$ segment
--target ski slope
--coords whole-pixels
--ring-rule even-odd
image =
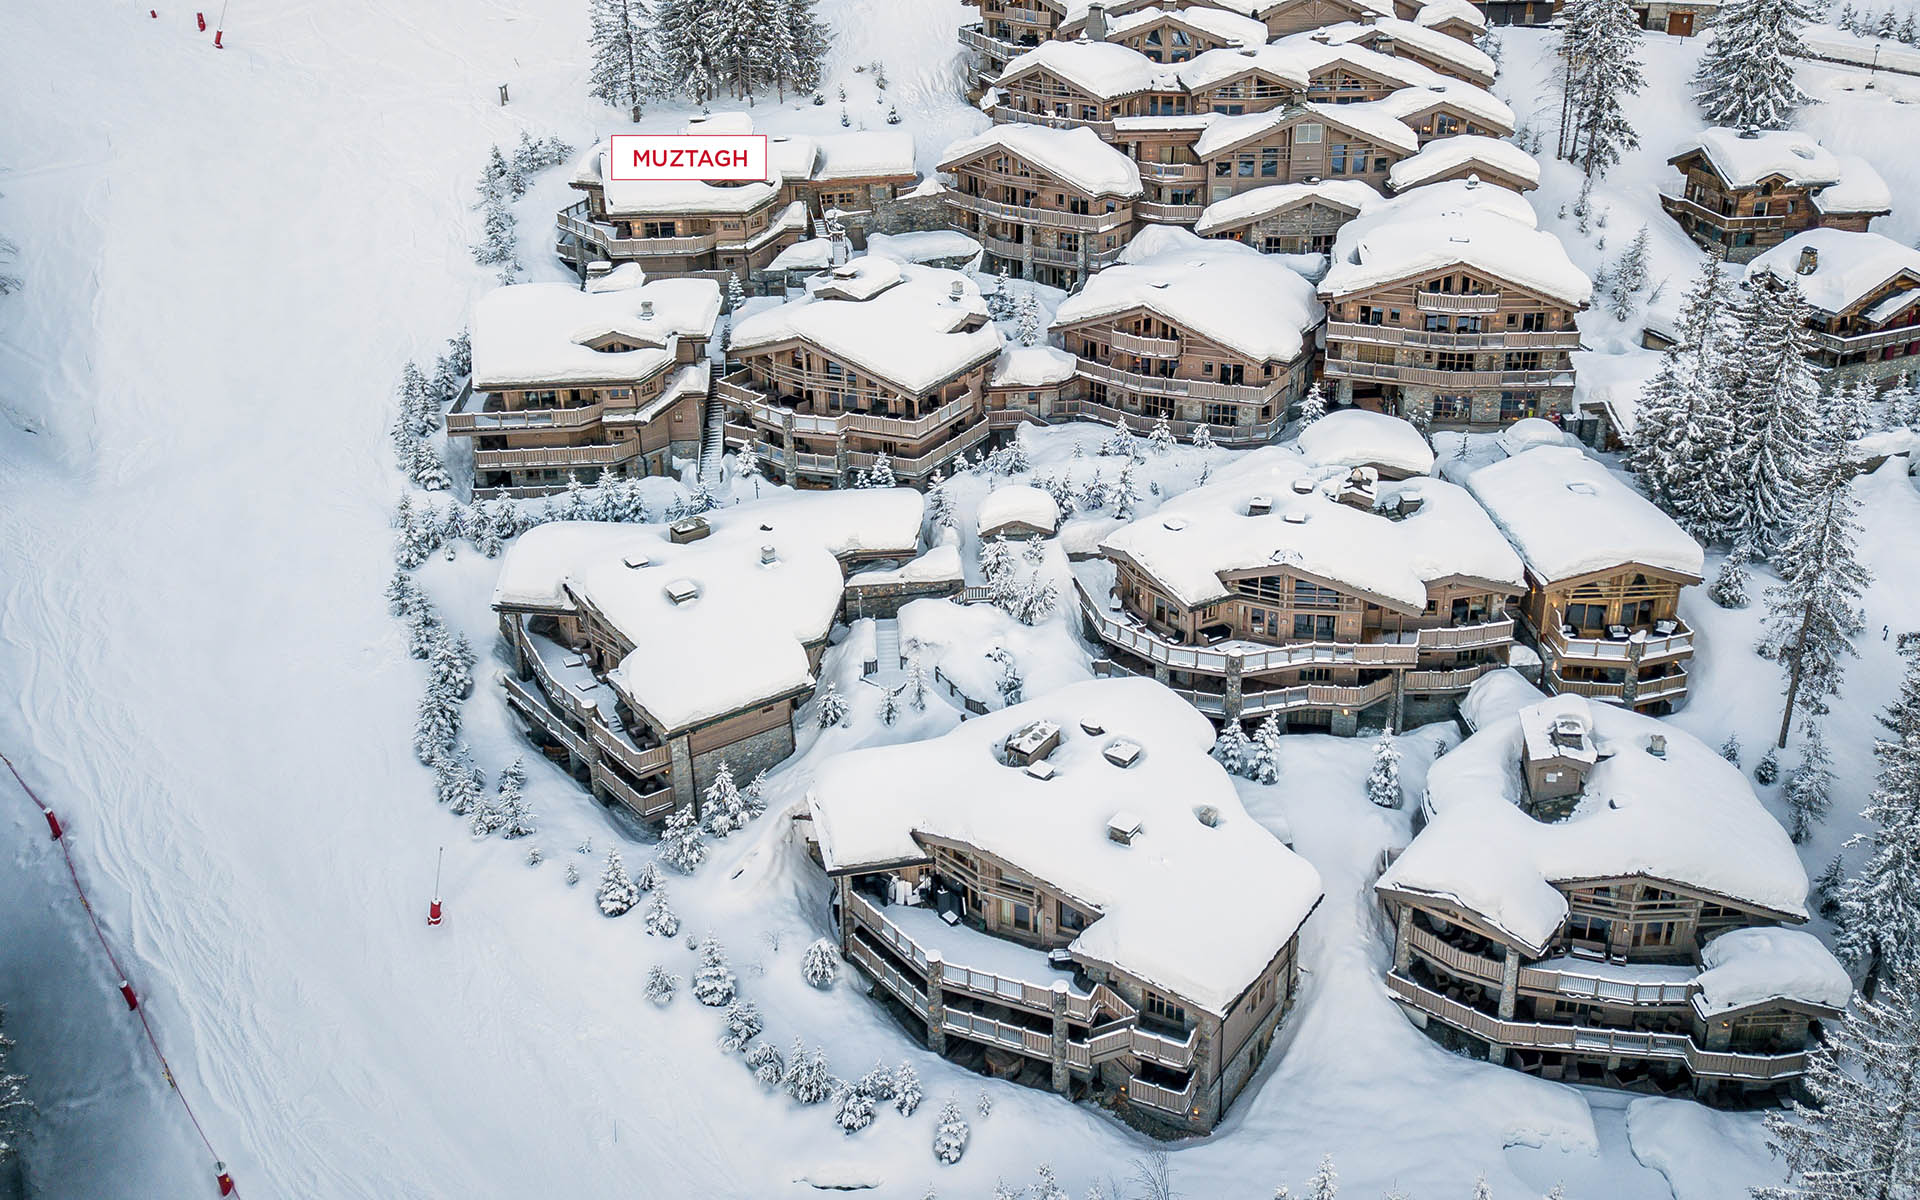
[[[711,1046],[718,1022],[684,995],[665,1011],[645,1004],[640,982],[655,961],[691,975],[688,951],[593,913],[589,891],[606,847],[647,854],[561,777],[530,763],[547,863],[526,867],[521,844],[477,842],[437,806],[408,745],[421,677],[381,599],[391,565],[386,513],[400,489],[383,432],[400,365],[434,353],[492,277],[470,264],[472,182],[487,146],[528,130],[585,143],[613,119],[584,100],[584,5],[574,0],[233,0],[222,52],[194,31],[191,12],[77,0],[0,10],[0,228],[20,241],[28,291],[0,305],[0,680],[0,743],[66,819],[85,875],[187,1093],[247,1196],[816,1195],[798,1176],[868,1178],[883,1196],[982,1195],[1050,1160],[1076,1196],[1155,1145],[1095,1112],[969,1074],[923,1054],[850,983],[818,993],[798,980],[799,951],[824,929],[820,882],[779,819],[822,754],[871,740],[933,735],[958,717],[942,709],[884,732],[868,713],[804,746],[775,788],[776,808],[673,892],[690,933],[717,932],[777,1045],[823,1043],[840,1075],[907,1059],[922,1072],[929,1104],[843,1139],[826,1113],[765,1094]],[[1666,1177],[1634,1160],[1623,1098],[1562,1088],[1447,1054],[1404,1021],[1379,986],[1387,951],[1369,889],[1379,852],[1407,839],[1407,817],[1365,804],[1366,741],[1288,738],[1280,787],[1243,786],[1250,812],[1293,836],[1329,887],[1304,936],[1305,996],[1258,1080],[1213,1138],[1173,1153],[1184,1195],[1265,1197],[1333,1152],[1352,1195],[1398,1186],[1423,1200],[1463,1196],[1483,1172],[1503,1198],[1566,1183],[1577,1200],[1668,1200]],[[34,1196],[95,1199],[212,1195],[212,1165],[155,1071],[83,931],[38,814],[9,791],[0,796],[0,996],[42,1109],[26,1159]],[[957,99],[954,0],[824,0],[839,37],[828,106],[760,104],[763,127],[837,129],[837,87],[870,128],[884,117],[861,65],[880,59],[925,168],[948,140],[985,124]],[[469,553],[421,570],[448,617],[489,648],[491,564]],[[491,774],[521,751],[483,664],[467,732]],[[564,186],[550,173],[522,204],[522,254],[532,278],[564,278],[543,250]],[[927,1150],[935,1110],[953,1096],[974,1122],[972,1150],[958,1167],[938,1168]],[[1911,557],[1911,494],[1891,525],[1870,517],[1875,565]],[[436,848],[445,845],[447,926],[423,926]],[[1086,430],[1049,433],[1036,463],[1056,462]],[[835,653],[828,663],[850,691],[859,656]],[[1891,654],[1870,647],[1875,690],[1891,679]]]

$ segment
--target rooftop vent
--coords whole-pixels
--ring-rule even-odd
[[[1079,722],[1079,726],[1088,736],[1097,736],[1105,732],[1104,726],[1094,720],[1084,719]]]
[[[1647,745],[1647,753],[1654,757],[1664,759],[1667,754],[1667,740],[1664,734],[1654,734],[1649,737]]]
[[[1301,477],[1291,481],[1291,490],[1296,494],[1303,495],[1312,494],[1315,485],[1312,480]]]
[[[1110,841],[1123,845],[1130,845],[1142,834],[1142,821],[1137,815],[1123,810],[1114,814],[1109,820],[1106,827],[1107,835]]]
[[[1576,480],[1567,483],[1565,487],[1568,491],[1578,495],[1589,496],[1597,496],[1597,489],[1589,482]]]
[[[833,269],[831,273],[835,279],[850,279],[856,277],[859,273],[859,267],[853,264],[846,264]]]
[[[1756,140],[1760,139],[1762,135],[1760,130],[1756,127],[1747,127],[1740,132],[1739,137],[1748,140]]]
[[[1310,514],[1302,511],[1292,510],[1284,513],[1282,520],[1290,524],[1302,525],[1308,522]]]
[[[1210,805],[1195,806],[1194,814],[1199,823],[1209,828],[1217,828],[1220,822],[1220,813],[1217,807]]]
[[[1138,759],[1143,750],[1138,743],[1122,738],[1110,743],[1103,751],[1103,757],[1112,764],[1123,769],[1129,767]]]
[[[1818,268],[1818,251],[1816,247],[1810,245],[1802,248],[1800,252],[1796,268],[1798,275],[1807,276],[1815,273]]]
[[[1585,721],[1575,714],[1562,714],[1554,719],[1550,732],[1550,738],[1555,745],[1578,747],[1585,739],[1587,728]]]
[[[1398,515],[1404,518],[1420,511],[1424,504],[1424,498],[1418,491],[1408,492],[1402,491],[1397,500],[1397,507]]]
[[[630,569],[641,569],[650,565],[650,559],[644,555],[637,554],[623,558],[624,565]]]
[[[668,599],[676,605],[686,605],[700,596],[700,587],[694,580],[682,578],[668,583],[663,590]]]
[[[684,544],[704,539],[710,535],[711,530],[706,520],[702,517],[694,516],[675,522],[669,526],[669,541],[675,544]]]
[[[760,531],[765,532],[770,532],[774,529],[772,525],[763,523],[759,527]]]
[[[1006,738],[1004,749],[1009,765],[1018,766],[1028,766],[1046,759],[1061,743],[1061,732],[1058,726],[1048,721],[1043,720],[1033,722],[1017,730]]]
[[[1044,761],[1036,761],[1028,764],[1025,769],[1025,774],[1037,780],[1044,781],[1050,780],[1056,776],[1057,770],[1052,764]]]
[[[1272,498],[1265,494],[1256,494],[1249,499],[1247,512],[1249,516],[1268,515],[1272,509]]]
[[[1150,286],[1157,289],[1165,289],[1170,286],[1168,281],[1162,280],[1156,280],[1151,282]]]
[[[653,319],[654,313],[654,305],[653,300],[641,300],[639,315],[642,321]]]
[[[954,280],[950,287],[950,298],[956,301],[961,300],[964,296],[965,289],[963,281],[958,280]]]
[[[1466,187],[1470,189],[1479,188],[1481,181],[1476,171],[1470,173],[1466,180]]]
[[[1162,520],[1163,528],[1169,531],[1178,532],[1186,528],[1186,522],[1182,519],[1178,517],[1169,517]]]
[[[778,559],[778,554],[774,545],[766,544],[761,547],[760,560],[763,565],[776,563]]]

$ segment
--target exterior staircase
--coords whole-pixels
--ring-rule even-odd
[[[883,671],[902,669],[900,634],[897,620],[891,619],[876,620],[875,638],[877,667]]]
[[[709,398],[705,403],[704,426],[699,460],[698,475],[699,480],[710,487],[717,487],[721,481],[724,452],[725,408],[723,402],[717,398]]]

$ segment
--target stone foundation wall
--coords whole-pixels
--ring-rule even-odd
[[[730,766],[737,784],[743,788],[763,770],[771,769],[794,753],[795,743],[792,726],[790,721],[750,736],[725,747],[693,756],[693,790],[696,795],[703,793],[711,783],[723,761]],[[694,797],[676,797],[683,803],[691,802]]]

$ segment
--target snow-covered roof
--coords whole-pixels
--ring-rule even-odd
[[[916,548],[925,499],[911,488],[853,490],[764,500],[709,512],[710,536],[679,545],[669,539],[667,526],[590,522],[554,522],[538,526],[518,538],[503,560],[493,599],[497,607],[568,612],[582,599],[599,611],[635,648],[609,675],[607,681],[667,730],[681,729],[792,693],[812,684],[805,645],[827,636],[840,604],[844,578],[838,556],[858,552],[912,554]],[[681,603],[668,594],[690,580],[697,594]]]
[[[1538,417],[1527,417],[1514,422],[1499,433],[1497,439],[1501,447],[1508,455],[1515,455],[1540,446],[1563,446],[1571,444],[1569,435],[1559,426],[1548,420]]]
[[[1322,297],[1339,297],[1418,275],[1443,272],[1460,264],[1578,308],[1591,298],[1591,280],[1571,261],[1557,236],[1537,229],[1535,213],[1522,196],[1505,188],[1473,180],[1448,180],[1413,189],[1376,205],[1343,226],[1337,235],[1328,273],[1319,286]]]
[[[783,180],[808,179],[813,169],[818,147],[814,139],[801,135],[776,135],[769,138],[769,181],[719,185],[696,180],[617,180],[607,167],[611,143],[603,140],[580,160],[573,182],[600,184],[609,213],[648,213],[663,212],[724,215],[748,213],[776,199]],[[685,133],[752,133],[751,118],[745,114],[720,114],[706,118],[694,118],[686,123]]]
[[[767,265],[769,271],[782,271],[808,269],[823,269],[831,264],[832,242],[831,238],[818,237],[804,239],[781,250]]]
[[[807,279],[807,296],[754,314],[734,327],[731,345],[736,354],[794,339],[804,341],[836,359],[868,371],[897,386],[916,392],[926,391],[998,355],[1002,340],[973,281],[960,272],[901,263],[889,258],[867,255]]]
[[[945,581],[960,582],[964,580],[964,570],[957,545],[945,541],[906,563],[896,567],[874,567],[855,572],[848,578],[848,586],[940,582]]]
[[[1904,271],[1920,276],[1920,251],[1875,233],[1816,227],[1797,234],[1757,256],[1746,267],[1746,278],[1767,273],[1784,282],[1797,282],[1806,301],[1815,309],[1834,314],[1854,307]],[[1799,274],[1801,251],[1810,248],[1817,253],[1813,271]]]
[[[1043,69],[1096,97],[1111,99],[1138,92],[1175,87],[1175,77],[1166,65],[1156,63],[1137,50],[1112,42],[1068,41],[1048,40],[1010,60],[994,84],[1002,88],[1035,68]]]
[[[1194,154],[1202,160],[1310,115],[1321,121],[1363,137],[1375,145],[1391,148],[1412,156],[1418,148],[1417,137],[1411,128],[1391,114],[1368,104],[1343,105],[1314,102],[1298,106],[1288,106],[1262,112],[1220,117],[1211,123],[1195,142]]]
[[[966,260],[980,254],[983,248],[978,241],[957,230],[924,230],[892,234],[870,233],[867,240],[867,253],[910,263],[927,263],[957,259]]]
[[[1459,703],[1459,713],[1469,730],[1475,731],[1493,722],[1516,716],[1523,709],[1538,703],[1547,696],[1518,670],[1508,667],[1486,673],[1472,683]]]
[[[983,538],[1016,523],[1050,532],[1056,528],[1060,517],[1058,504],[1046,490],[1027,485],[1009,485],[992,490],[980,503],[977,515],[977,531]]]
[[[1257,361],[1290,361],[1299,355],[1325,314],[1311,284],[1286,266],[1238,242],[1203,239],[1175,226],[1153,235],[1159,253],[1137,258],[1131,254],[1121,263],[1096,273],[1057,309],[1054,326],[1063,327],[1145,308],[1172,324]]]
[[[1109,19],[1106,40],[1115,41],[1164,20],[1172,20],[1235,47],[1257,47],[1266,44],[1268,31],[1264,23],[1221,8],[1195,5],[1169,12],[1157,7],[1150,7]]]
[[[1388,187],[1395,191],[1404,191],[1469,166],[1481,166],[1506,177],[1519,180],[1529,187],[1538,186],[1539,166],[1530,154],[1511,143],[1487,136],[1462,134],[1432,140],[1417,153],[1394,164],[1389,170]]]
[[[1791,1001],[1839,1012],[1847,1006],[1853,993],[1852,979],[1819,938],[1803,930],[1772,927],[1734,929],[1718,936],[1703,947],[1693,1006],[1701,1016],[1709,1019],[1723,1013],[1775,1001]]]
[[[1486,466],[1468,476],[1467,487],[1493,517],[1539,581],[1554,582],[1632,563],[1699,579],[1703,569],[1703,552],[1699,544],[1658,508],[1577,447],[1540,447]]]
[[[1821,187],[1838,182],[1842,174],[1839,160],[1810,135],[1796,130],[1740,130],[1724,127],[1710,127],[1684,141],[1669,159],[1669,163],[1700,151],[1722,179],[1735,188],[1754,187],[1767,178],[1780,176],[1793,186]]]
[[[1195,223],[1194,232],[1203,236],[1244,226],[1301,203],[1318,202],[1360,213],[1381,199],[1380,192],[1360,180],[1334,179],[1311,182],[1269,185],[1240,192],[1209,204]]]
[[[1229,596],[1220,575],[1269,567],[1297,570],[1348,587],[1386,605],[1415,614],[1426,607],[1429,582],[1455,576],[1482,579],[1513,592],[1524,586],[1521,563],[1492,521],[1463,489],[1432,477],[1378,485],[1378,504],[1383,508],[1406,496],[1419,495],[1420,508],[1400,520],[1334,500],[1347,470],[1315,466],[1293,446],[1253,450],[1217,473],[1208,484],[1174,496],[1151,516],[1125,524],[1102,540],[1102,551],[1131,559],[1189,608]],[[1266,514],[1248,515],[1249,504],[1258,496],[1271,504]],[[1296,480],[1312,485],[1304,493],[1294,490]]]
[[[1073,377],[1078,365],[1078,359],[1066,350],[1046,345],[1022,346],[1016,344],[1004,347],[996,361],[988,382],[990,388],[1044,387],[1063,383]]]
[[[714,281],[698,279],[659,279],[634,285],[641,277],[637,266],[595,281],[593,291],[562,283],[527,283],[499,287],[481,297],[474,307],[471,327],[473,386],[479,392],[532,384],[561,385],[640,381],[666,369],[674,362],[679,337],[710,337],[721,307],[720,289]],[[602,352],[591,345],[610,338],[635,349]]]
[[[1515,128],[1516,116],[1508,105],[1485,89],[1459,80],[1447,79],[1444,83],[1402,88],[1370,104],[1402,120],[1443,105],[1476,119],[1497,131],[1510,132]]]
[[[1361,408],[1345,408],[1329,413],[1302,429],[1296,440],[1297,448],[1317,466],[1372,466],[1414,477],[1430,474],[1436,458],[1424,435],[1412,423],[1398,417]]]
[[[880,177],[898,177],[911,178],[916,175],[914,142],[911,134],[894,131],[856,131],[815,137],[818,155],[810,177],[817,181]]]
[[[1855,155],[1835,155],[1840,167],[1840,180],[1812,193],[1811,200],[1816,210],[1829,215],[1854,214],[1887,214],[1892,208],[1891,190],[1885,181],[1865,158]]]
[[[1172,68],[1180,84],[1192,91],[1200,91],[1251,70],[1257,70],[1284,83],[1296,91],[1304,91],[1308,88],[1307,60],[1298,54],[1286,52],[1271,46],[1242,48],[1221,48],[1204,52]]]
[[[1223,1015],[1293,937],[1323,894],[1318,873],[1245,812],[1230,779],[1209,754],[1215,736],[1210,722],[1174,693],[1152,680],[1128,677],[1071,684],[1037,699],[967,721],[938,739],[850,751],[821,763],[809,799],[825,866],[836,873],[928,858],[915,834],[966,844],[1001,859],[1099,913],[1068,948],[1078,958],[1111,966],[1216,1015]],[[1000,762],[1000,746],[1010,734],[1038,720],[1049,720],[1062,730],[1062,743],[1046,758],[1054,773],[1044,781]],[[1108,838],[1107,824],[1121,810],[1137,816],[1141,832],[1127,846]],[[1144,748],[1131,767],[1118,767],[1102,755],[1109,744],[1123,738]],[[1218,813],[1210,826],[1195,813],[1204,805]],[[1107,731],[1089,736],[1082,721]]]
[[[1271,43],[1269,49],[1276,58],[1291,59],[1309,74],[1336,68],[1403,87],[1426,86],[1453,78],[1413,59],[1378,51],[1356,41],[1337,41],[1321,28],[1288,35]],[[1356,30],[1365,26],[1350,26]]]
[[[1807,876],[1786,833],[1758,800],[1742,772],[1692,735],[1657,719],[1571,694],[1552,697],[1509,717],[1489,722],[1429,769],[1425,802],[1429,822],[1379,880],[1379,888],[1423,894],[1459,905],[1534,954],[1542,953],[1568,916],[1565,896],[1554,885],[1591,879],[1642,876],[1695,888],[1795,920],[1806,919]],[[1523,726],[1529,714],[1579,717],[1599,752],[1576,806],[1562,821],[1540,821],[1524,812]],[[1647,752],[1653,735],[1667,739],[1664,758]]]
[[[1090,128],[1057,129],[1033,124],[1014,123],[997,125],[982,133],[951,143],[941,155],[942,169],[950,169],[955,164],[996,147],[1025,160],[1050,175],[1093,196],[1137,197],[1142,193],[1138,166],[1124,154],[1101,141]]]
[[[1452,21],[1459,21],[1484,34],[1488,27],[1484,16],[1478,8],[1467,0],[1427,0],[1416,13],[1414,20],[1422,26],[1431,28]]]
[[[1391,38],[1396,50],[1402,45],[1471,75],[1490,80],[1497,74],[1497,66],[1487,54],[1468,42],[1420,23],[1391,16],[1382,16],[1366,22],[1345,22],[1309,31],[1308,37],[1318,39],[1323,36],[1335,44],[1357,41],[1370,44],[1381,38]]]

